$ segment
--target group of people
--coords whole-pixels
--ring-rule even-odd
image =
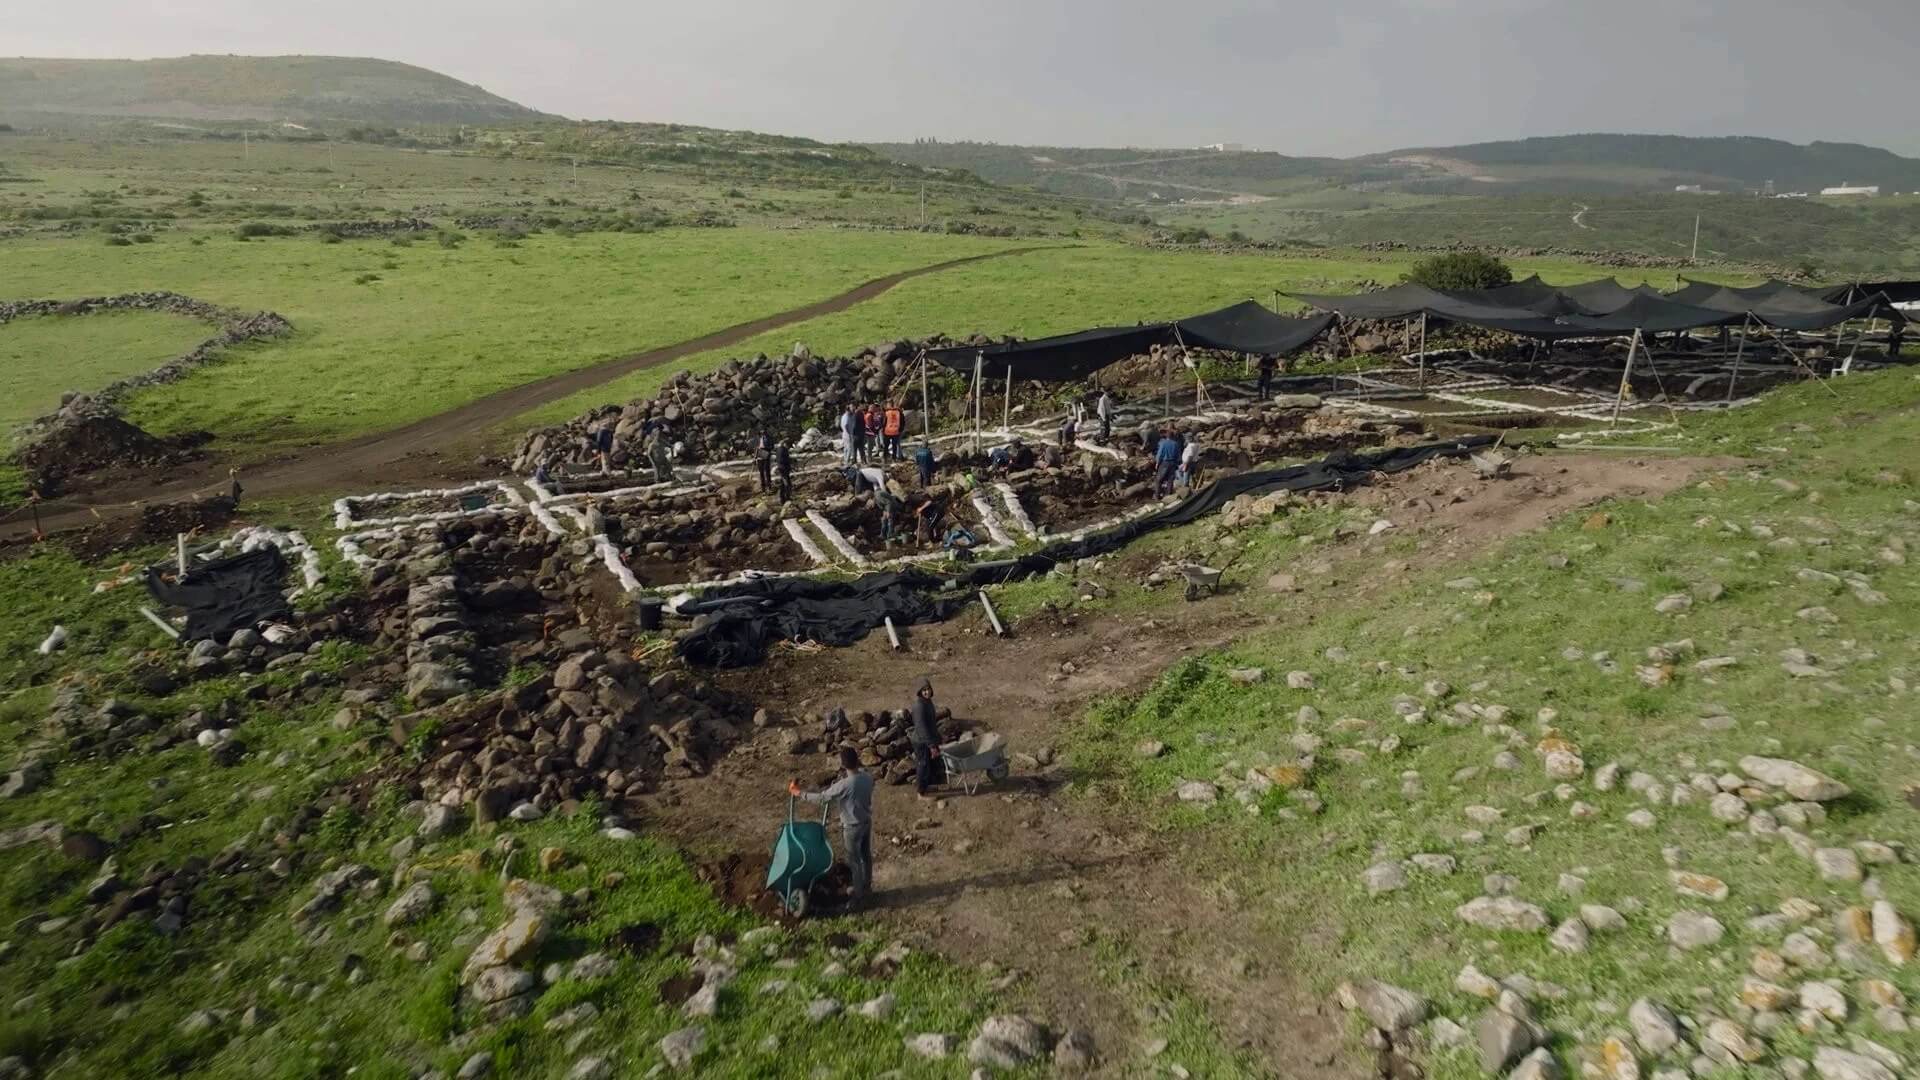
[[[849,405],[840,417],[838,423],[843,445],[844,461],[849,466],[869,463],[875,460],[903,460],[901,444],[906,425],[906,412],[896,400],[883,407],[874,403]]]
[[[1167,425],[1158,429],[1158,440],[1152,421],[1143,421],[1140,430],[1142,449],[1153,457],[1155,468],[1154,494],[1158,496],[1172,493],[1177,487],[1190,491],[1198,484],[1198,467],[1200,448],[1197,441],[1189,438],[1177,425]]]
[[[840,775],[824,790],[804,791],[797,778],[789,780],[788,795],[815,804],[831,804],[837,811],[842,829],[843,855],[851,873],[850,911],[859,909],[871,897],[873,874],[872,840],[874,779],[865,769],[858,751],[849,747],[839,751]],[[915,784],[918,797],[924,801],[932,799],[931,788],[940,781],[940,741],[937,710],[930,678],[921,678],[909,707],[909,736],[915,768]]]

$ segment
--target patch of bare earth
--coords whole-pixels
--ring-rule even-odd
[[[1017,770],[1012,780],[971,797],[951,790],[937,803],[918,802],[910,786],[883,788],[876,797],[876,907],[862,920],[953,960],[1022,973],[1008,995],[1057,1025],[1083,1027],[1093,1034],[1111,1071],[1124,1071],[1154,1036],[1154,988],[1181,990],[1203,1006],[1223,1043],[1247,1050],[1280,1076],[1362,1076],[1370,1064],[1345,1037],[1341,1017],[1305,974],[1329,962],[1311,941],[1281,937],[1228,885],[1227,854],[1187,835],[1171,838],[1063,791],[1068,775],[1057,769]],[[891,653],[881,633],[852,648],[815,653],[781,651],[763,667],[731,677],[744,690],[817,737],[822,710],[904,708],[915,679],[930,674],[941,703],[1006,735],[1015,752],[1034,752],[1060,741],[1094,698],[1141,690],[1184,653],[1220,647],[1273,620],[1297,623],[1393,586],[1403,570],[1382,572],[1381,539],[1358,539],[1317,549],[1298,565],[1236,568],[1243,589],[1191,604],[1173,599],[1148,618],[1094,612],[1037,614],[1017,627],[1011,641],[993,638],[977,609],[944,625],[916,628],[904,652]],[[1509,480],[1482,481],[1463,463],[1434,464],[1336,498],[1373,506],[1395,524],[1394,536],[1416,536],[1422,564],[1468,558],[1498,541],[1605,498],[1658,498],[1719,461],[1567,454],[1522,457]],[[652,801],[653,824],[702,859],[767,848],[782,818],[787,778],[820,784],[835,766],[826,754],[794,756],[771,730],[724,758],[711,776],[673,783]],[[1280,594],[1265,587],[1275,570],[1295,572],[1299,591]],[[1102,939],[1121,945],[1122,969],[1096,955]]]

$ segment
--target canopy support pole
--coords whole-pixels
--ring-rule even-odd
[[[1636,328],[1630,340],[1629,352],[1622,375],[1610,424],[1617,425],[1627,390],[1635,353],[1641,342],[1641,330]]]
[[[1420,320],[1419,380],[1419,388],[1424,389],[1426,382],[1426,352],[1427,324],[1428,320],[1427,313],[1423,310]]]
[[[924,350],[920,351],[920,380],[922,392],[923,437],[929,444],[931,441],[931,417],[932,409],[929,391],[928,368],[928,361]]]
[[[1198,415],[1202,401],[1210,401],[1207,395],[1204,382],[1199,373],[1198,365],[1194,363],[1193,368],[1196,379],[1196,396],[1194,414]],[[1187,359],[1187,352],[1182,335],[1176,323],[1174,330],[1177,344],[1181,351],[1183,362]]]
[[[1838,370],[1838,374],[1847,375],[1851,373],[1851,368],[1861,343],[1871,331],[1877,307],[1870,308],[1865,327],[1857,337],[1852,348]]]
[[[981,421],[983,378],[983,352],[977,352],[973,388],[974,451],[978,453],[981,448]]]
[[[1163,349],[1163,420],[1170,422],[1172,418],[1171,396],[1172,388],[1171,359],[1171,350]]]
[[[1006,376],[1003,404],[1003,430],[1010,431],[1010,415],[1011,393],[1013,378],[1011,362]]]
[[[1733,401],[1738,378],[1745,349],[1747,344],[1751,315],[1749,312],[1743,319],[1740,340],[1737,350],[1725,400],[1729,404]]]

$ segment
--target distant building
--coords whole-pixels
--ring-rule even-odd
[[[1716,195],[1722,193],[1716,189],[1707,189],[1698,184],[1684,184],[1675,186],[1675,193],[1702,195]]]
[[[1823,196],[1862,196],[1871,197],[1880,195],[1880,187],[1876,185],[1864,186],[1854,186],[1843,183],[1839,186],[1823,188],[1820,193]]]
[[[1220,142],[1206,145],[1201,148],[1216,152],[1243,152],[1245,148],[1244,144],[1236,142]]]
[[[1776,194],[1775,180],[1769,179],[1764,182],[1762,195],[1768,196],[1772,196]]]

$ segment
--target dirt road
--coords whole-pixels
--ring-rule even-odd
[[[448,456],[471,446],[476,438],[530,410],[640,370],[665,365],[698,353],[734,345],[769,331],[849,309],[913,278],[987,260],[1042,250],[1026,247],[945,261],[874,279],[826,300],[735,325],[687,341],[634,354],[498,391],[452,410],[395,429],[309,449],[247,468],[241,479],[249,496],[315,491],[340,491],[356,487],[385,489],[417,482],[471,477],[475,471],[473,460]],[[226,482],[229,460],[217,459],[195,463],[170,473],[42,504],[40,520],[43,531],[51,533],[131,511],[131,501],[161,502],[219,489]],[[31,534],[32,520],[22,515],[0,526],[0,538],[10,539]]]

